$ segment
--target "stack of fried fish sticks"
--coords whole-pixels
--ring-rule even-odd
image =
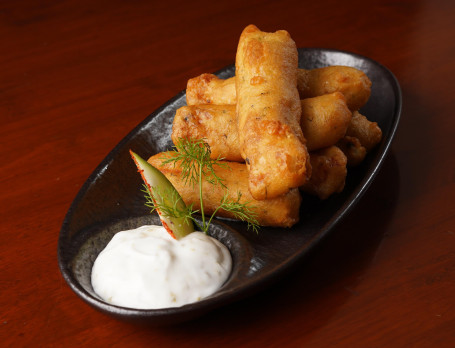
[[[229,168],[215,167],[216,174],[223,179],[231,199],[236,200],[241,192],[241,203],[248,202],[255,211],[260,225],[266,226],[289,227],[298,222],[301,198],[301,191],[324,199],[343,190],[347,173],[347,166],[358,165],[370,150],[380,142],[382,133],[376,122],[371,122],[357,111],[369,100],[371,82],[361,70],[344,66],[332,66],[311,70],[299,69],[297,47],[287,31],[281,30],[274,33],[263,32],[251,24],[241,33],[236,56],[236,76],[228,79],[221,79],[211,74],[203,74],[188,81],[186,93],[187,105],[178,109],[173,122],[172,140],[175,144],[181,139],[197,140],[202,139],[210,146],[212,158],[221,158],[228,162]],[[185,185],[179,166],[163,165],[163,159],[172,154],[157,154],[149,159],[150,163],[163,172],[176,188],[186,204],[199,204],[199,196],[193,187]],[[224,188],[206,184],[203,195],[205,212],[211,213],[216,209],[225,192]],[[220,211],[218,216],[233,217],[229,212]]]

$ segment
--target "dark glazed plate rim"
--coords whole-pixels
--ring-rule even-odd
[[[153,310],[130,309],[107,304],[81,285],[76,276],[74,265],[80,261],[80,252],[90,238],[108,225],[131,225],[131,221],[142,220],[146,214],[139,190],[140,179],[125,154],[130,147],[144,157],[170,148],[169,127],[174,110],[184,104],[185,92],[181,92],[149,116],[127,135],[108,155],[92,173],[78,193],[66,214],[60,233],[58,244],[58,261],[61,272],[66,282],[79,297],[98,310],[118,318],[160,325],[179,322],[196,317],[216,308],[248,296],[279,278],[299,261],[331,231],[361,198],[378,172],[389,150],[398,125],[401,111],[401,91],[397,79],[387,68],[367,57],[339,50],[318,48],[300,48],[299,53],[299,66],[308,69],[329,65],[351,65],[366,71],[373,83],[371,100],[360,111],[379,123],[383,131],[383,139],[379,147],[370,153],[360,167],[349,171],[345,190],[340,194],[323,202],[306,197],[302,205],[301,222],[291,229],[279,231],[272,228],[263,228],[258,236],[247,231],[244,224],[226,220],[217,222],[217,226],[232,245],[237,245],[235,251],[231,250],[243,264],[243,273],[214,295],[199,302],[176,308]],[[218,76],[225,78],[233,75],[235,69],[232,65],[216,72]],[[115,181],[117,177],[132,177],[127,183]],[[243,253],[239,251],[239,245],[243,246]],[[94,196],[100,203],[94,202]]]

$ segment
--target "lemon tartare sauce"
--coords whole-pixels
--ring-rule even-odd
[[[120,306],[139,309],[154,309],[178,307],[201,300],[217,291],[227,280],[231,271],[232,261],[229,251],[221,242],[201,232],[193,232],[179,240],[172,238],[163,226],[147,225],[135,229],[116,233],[106,247],[98,256],[92,269],[91,281],[94,291],[106,302]]]

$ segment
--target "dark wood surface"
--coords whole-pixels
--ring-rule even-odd
[[[455,167],[454,144],[455,48],[454,1],[442,1],[227,1],[36,1],[1,1],[0,6],[0,346],[111,346],[200,347],[455,347]],[[60,227],[69,205],[91,172],[115,145],[147,115],[185,88],[187,79],[205,72],[213,72],[233,63],[239,34],[250,22],[267,31],[287,29],[299,47],[321,47],[345,50],[365,55],[385,65],[397,76],[403,91],[402,118],[391,152],[372,186],[355,209],[294,272],[275,285],[250,298],[218,310],[196,320],[172,327],[146,327],[118,321],[95,311],[76,296],[62,278],[57,265],[57,243]]]

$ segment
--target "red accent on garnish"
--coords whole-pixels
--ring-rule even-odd
[[[139,168],[141,167],[139,165],[131,150],[129,150],[130,154],[133,159],[144,182],[148,188],[149,192],[154,203],[155,207],[157,206],[155,198],[154,198],[150,184],[147,181],[144,174],[144,170]],[[157,207],[156,210],[160,218],[160,220],[163,226],[171,236],[175,239],[177,239],[175,235],[168,225],[166,223],[161,217],[161,213],[159,209]]]
[[[175,239],[177,239],[175,235],[165,222],[162,219],[161,221],[162,223],[164,228],[166,229],[171,236],[172,237]]]

